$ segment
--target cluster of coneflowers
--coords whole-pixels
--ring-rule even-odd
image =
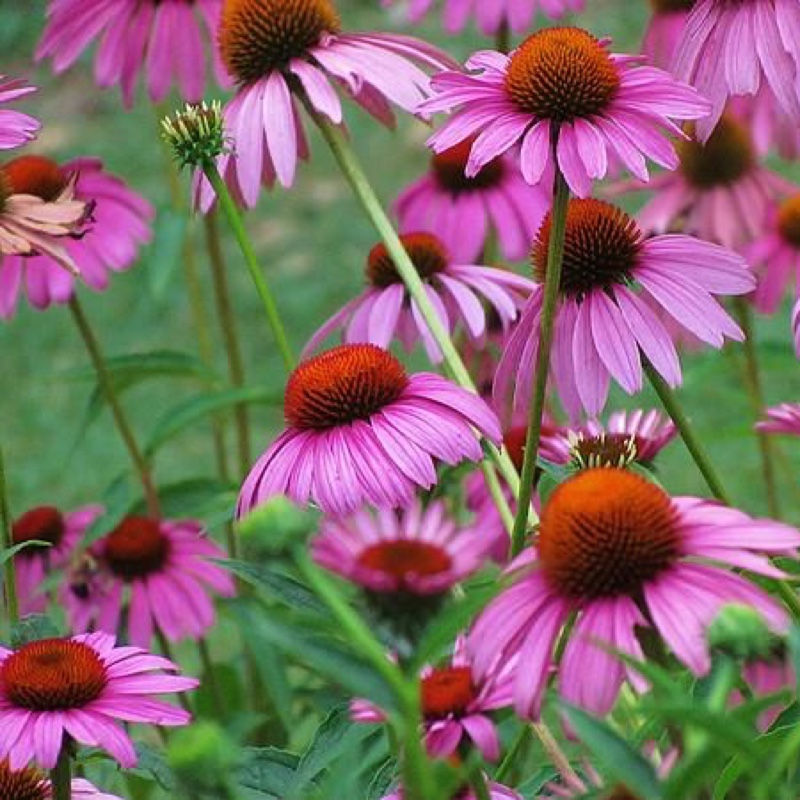
[[[166,517],[159,483],[129,421],[100,342],[79,300],[82,286],[105,291],[112,272],[129,269],[152,236],[153,206],[89,153],[60,164],[35,146],[40,122],[15,108],[35,90],[21,80],[1,80],[0,147],[0,316],[10,320],[24,295],[36,309],[67,305],[141,485],[141,501],[123,513],[95,504],[68,511],[40,504],[5,522],[5,595],[15,646],[0,649],[0,798],[109,798],[69,769],[80,745],[101,748],[125,769],[136,765],[136,751],[123,722],[175,727],[190,722],[189,701],[180,709],[150,696],[192,690],[198,681],[175,674],[172,646],[195,641],[205,672],[214,676],[206,639],[215,626],[215,600],[236,594],[225,559],[241,557],[235,525],[282,497],[322,515],[306,556],[297,541],[298,573],[320,594],[344,633],[394,690],[394,708],[352,696],[352,721],[388,726],[399,778],[391,798],[521,798],[504,780],[523,771],[525,747],[504,738],[497,722],[514,715],[539,736],[557,774],[537,797],[633,797],[637,787],[607,780],[593,764],[565,757],[546,710],[577,707],[601,717],[651,691],[648,658],[700,680],[713,669],[708,630],[727,605],[744,605],[761,617],[770,644],[744,659],[741,681],[724,686],[723,701],[793,689],[794,678],[781,641],[800,609],[787,569],[796,560],[800,531],[781,520],[772,434],[800,435],[800,403],[764,408],[753,336],[756,314],[785,314],[794,284],[794,307],[783,334],[787,369],[800,357],[800,189],[763,162],[773,150],[790,159],[800,150],[800,4],[795,0],[655,0],[640,54],[623,54],[573,16],[593,0],[442,0],[443,27],[453,34],[472,22],[496,44],[461,63],[422,39],[394,33],[349,31],[333,0],[50,0],[37,55],[64,73],[92,46],[97,85],[120,87],[126,108],[134,105],[140,77],[153,104],[178,91],[187,107],[163,121],[163,136],[180,166],[193,168],[192,201],[207,230],[232,386],[245,386],[219,245],[219,216],[230,224],[287,373],[255,379],[283,392],[285,428],[251,464],[248,409],[234,409],[240,489],[223,544],[216,544],[201,520]],[[309,126],[317,129],[378,235],[363,259],[364,290],[309,333],[297,362],[275,296],[248,237],[243,212],[255,207],[263,188],[288,191],[311,152]],[[745,354],[772,519],[756,518],[736,507],[679,401],[683,352],[733,343]],[[391,128],[400,112],[431,126],[428,172],[402,189],[388,213],[372,188],[344,121],[350,104]],[[416,656],[427,631],[485,576],[495,585],[490,598],[421,666]],[[675,496],[656,479],[656,456],[680,435],[698,472],[698,496]],[[665,410],[607,411],[612,383],[632,397],[651,384]],[[49,613],[69,636],[19,639],[16,621]],[[662,778],[681,762],[679,736],[645,747]],[[652,193],[637,215],[617,203],[634,190]],[[417,22],[438,4],[431,0],[398,4]],[[210,71],[228,100],[203,103]],[[402,360],[417,350],[431,368],[414,372]],[[433,761],[451,764],[450,785],[438,783]]]

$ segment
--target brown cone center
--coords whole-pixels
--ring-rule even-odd
[[[170,553],[170,541],[161,531],[157,521],[144,517],[128,516],[103,540],[102,559],[111,571],[121,579],[128,581],[148,575],[161,570]]]
[[[0,762],[0,800],[49,800],[53,797],[49,786],[43,774],[31,767],[18,770],[10,770],[8,758]]]
[[[449,262],[449,257],[444,246],[434,234],[422,232],[401,235],[400,239],[420,277],[427,280],[447,269]],[[369,254],[365,271],[367,279],[372,286],[379,288],[385,288],[394,284],[403,283],[394,261],[383,242],[373,247]]]
[[[800,193],[786,200],[780,205],[778,216],[778,229],[781,236],[786,242],[796,248],[800,249]]]
[[[704,144],[694,140],[678,142],[677,147],[680,158],[680,170],[689,183],[699,189],[706,189],[733,184],[749,172],[756,165],[756,158],[750,134],[745,127],[728,114],[721,118],[708,141]]]
[[[21,556],[40,554],[58,546],[62,541],[65,530],[65,525],[63,516],[57,508],[50,506],[41,506],[29,510],[15,520],[12,526],[12,537],[14,544],[38,540],[48,542],[52,547],[27,547],[20,552]]]
[[[471,668],[466,666],[436,669],[421,679],[422,707],[423,715],[427,721],[445,718],[452,716],[463,716],[475,698],[475,692]]]
[[[67,180],[58,164],[50,159],[41,156],[31,155],[16,157],[0,167],[6,184],[10,187],[12,194],[23,194],[32,195],[49,202],[56,200],[66,186]]]
[[[409,581],[421,577],[432,577],[443,573],[450,569],[452,562],[447,552],[437,545],[417,540],[396,540],[379,542],[368,547],[358,556],[358,565],[382,573],[394,580],[400,592],[407,589]]]
[[[472,137],[432,157],[432,164],[433,173],[439,186],[443,191],[456,196],[467,193],[489,189],[501,183],[504,173],[504,167],[501,159],[494,159],[484,166],[475,176],[470,178],[465,175],[465,171],[471,149],[476,137]]]

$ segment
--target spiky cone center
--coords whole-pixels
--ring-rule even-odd
[[[643,235],[634,219],[614,205],[594,199],[571,199],[568,204],[560,289],[562,295],[579,299],[591,291],[611,288],[615,284],[629,283],[638,261]],[[541,283],[545,282],[548,251],[553,217],[549,211],[542,223],[533,246],[532,257],[535,278]]]
[[[41,506],[28,510],[12,523],[12,539],[15,544],[33,541],[41,541],[49,543],[50,547],[38,546],[30,546],[20,551],[18,556],[40,555],[61,544],[65,531],[65,524],[63,516],[59,510],[52,506]]]
[[[570,442],[570,466],[574,469],[606,468],[610,467],[623,468],[636,461],[638,450],[637,441],[635,435],[623,433],[603,433],[596,436],[587,436],[581,433]]]
[[[596,38],[583,29],[571,27],[541,29],[524,41],[512,55],[505,78],[506,91],[514,103],[520,110],[540,119],[550,120],[557,123],[589,118],[604,111],[613,100],[620,86],[620,75],[610,55]]]
[[[162,533],[158,521],[146,517],[128,516],[102,541],[102,560],[113,574],[126,581],[144,577],[161,570],[166,562],[171,550],[170,540]]]
[[[673,564],[680,555],[680,540],[675,511],[667,494],[654,484],[629,471],[613,468],[602,468],[583,471],[559,485],[550,497],[542,512],[538,545],[542,568],[547,579],[557,592],[564,597],[588,600],[622,595],[638,599],[644,583],[653,579]]]
[[[800,193],[782,202],[779,208],[778,217],[778,230],[782,238],[790,245],[795,248],[800,249]]]
[[[219,39],[221,57],[229,72],[242,84],[253,83],[273,71],[285,68],[292,59],[304,57],[309,48],[317,44],[324,33],[337,33],[340,28],[340,18],[331,0],[225,0],[222,10]]]
[[[66,187],[68,182],[68,178],[56,162],[48,158],[36,155],[26,155],[15,158],[0,167],[3,178],[3,183],[10,187],[10,194],[24,194],[34,196],[48,202],[56,200]]]
[[[15,706],[35,711],[56,711],[82,708],[98,698],[102,693],[108,681],[105,665],[94,649],[82,642],[53,638],[29,643],[7,657],[0,667],[0,687],[3,693]]]
[[[660,14],[669,13],[686,12],[691,11],[695,4],[695,0],[649,0],[654,13]]]
[[[400,239],[421,279],[428,280],[447,269],[450,259],[445,247],[435,235],[424,232],[401,234]],[[394,261],[383,242],[373,247],[369,254],[365,272],[368,282],[376,288],[386,288],[392,285],[403,283]]]
[[[680,159],[680,171],[689,184],[699,189],[707,189],[734,184],[747,174],[756,164],[756,157],[751,137],[746,127],[729,115],[723,115],[706,144],[693,140],[678,142],[677,147]]]
[[[448,668],[434,669],[420,681],[423,717],[427,720],[434,720],[446,718],[452,716],[459,717],[465,715],[470,705],[475,699],[476,695],[472,672],[470,666],[453,666]]]
[[[414,582],[421,578],[432,578],[446,573],[452,567],[452,559],[444,549],[432,543],[411,539],[400,539],[379,542],[368,547],[358,555],[357,562],[360,567],[382,574],[391,580],[397,591],[414,593]]]
[[[301,363],[290,375],[285,392],[284,409],[286,421],[291,427],[300,430],[326,430],[361,420],[368,420],[374,414],[397,400],[409,384],[408,377],[402,364],[386,350],[370,344],[341,345]]]
[[[495,159],[486,164],[474,177],[466,177],[465,171],[473,143],[476,137],[472,137],[438,154],[434,155],[431,161],[432,170],[439,188],[449,194],[456,196],[467,193],[484,190],[494,187],[502,182],[504,175],[504,166],[500,158]]]
[[[49,800],[52,796],[49,785],[42,773],[32,767],[16,770],[10,768],[8,758],[0,762],[0,797],[4,800]]]
[[[228,151],[223,113],[220,102],[214,101],[210,104],[186,104],[185,108],[171,117],[165,118],[162,122],[162,135],[171,148],[177,161],[183,166],[203,167]]]

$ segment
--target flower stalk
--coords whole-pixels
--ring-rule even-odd
[[[71,760],[69,740],[67,738],[62,745],[55,768],[51,770],[50,775],[52,787],[52,796],[53,800],[71,800],[72,795],[71,786]]]
[[[12,533],[12,523],[8,504],[7,485],[4,456],[0,448],[0,529],[2,533],[2,549],[9,550],[14,544]],[[19,618],[19,605],[16,585],[15,558],[6,558],[4,565],[4,592],[9,624],[12,628]]]

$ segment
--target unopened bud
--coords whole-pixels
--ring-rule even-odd
[[[221,105],[218,101],[213,101],[209,104],[187,104],[184,109],[173,116],[164,118],[161,123],[163,139],[171,146],[175,158],[181,166],[201,167],[205,164],[213,162],[219,156],[229,151]]]

